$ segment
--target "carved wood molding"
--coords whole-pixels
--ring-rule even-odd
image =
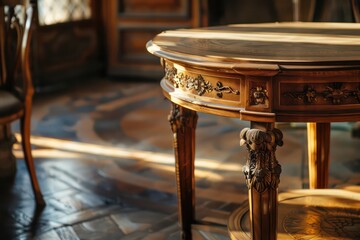
[[[235,90],[229,86],[224,86],[222,82],[218,81],[215,87],[212,84],[212,83],[204,79],[202,75],[200,75],[193,77],[182,72],[178,72],[176,68],[169,65],[169,64],[165,63],[165,78],[171,82],[175,88],[180,88],[184,89],[188,91],[195,90],[197,95],[201,96],[205,94],[205,93],[209,93],[215,91],[217,97],[222,98],[224,94],[231,94],[240,95],[240,90]]]
[[[337,82],[338,83],[325,84],[321,84],[321,86],[314,86],[320,84],[307,84],[303,86],[304,91],[285,91],[282,95],[286,98],[290,98],[292,103],[297,104],[318,104],[321,102],[324,104],[329,103],[334,105],[345,104],[356,104],[360,103],[360,87],[358,83],[347,83],[347,86],[344,87],[345,83]]]
[[[245,175],[247,185],[249,189],[254,189],[260,193],[261,193],[270,188],[275,189],[277,188],[280,181],[281,166],[276,159],[275,155],[276,147],[284,145],[282,140],[283,136],[281,131],[275,128],[266,132],[258,129],[254,129],[244,128],[240,134],[240,144],[241,146],[245,145],[248,151],[248,156],[246,164],[243,168],[243,171]]]

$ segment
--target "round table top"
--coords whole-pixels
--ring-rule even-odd
[[[148,50],[155,55],[168,59],[200,66],[212,66],[228,68],[252,68],[277,69],[280,65],[316,67],[360,66],[360,24],[352,23],[320,23],[298,22],[282,23],[241,24],[204,28],[171,30],[160,33],[151,41],[147,45]]]

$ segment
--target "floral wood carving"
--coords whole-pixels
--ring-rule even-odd
[[[175,88],[183,88],[189,91],[194,89],[198,95],[201,96],[205,94],[210,92],[215,91],[217,97],[222,98],[224,94],[232,94],[239,95],[241,91],[235,90],[229,86],[223,86],[223,83],[219,81],[216,83],[216,87],[212,86],[211,82],[205,80],[202,75],[198,75],[197,77],[193,77],[188,75],[181,72],[178,72],[176,68],[172,67],[165,63],[165,78],[172,82]]]
[[[201,75],[198,75],[198,76],[194,78],[182,73],[181,73],[176,76],[177,77],[178,77],[180,82],[182,82],[185,87],[186,90],[195,90],[199,96],[201,96],[205,93],[208,93],[214,90],[210,82],[205,80]]]
[[[174,83],[174,79],[177,73],[177,69],[173,67],[170,67],[166,62],[165,65],[165,78],[167,79],[173,83]]]
[[[244,128],[240,134],[240,144],[241,146],[245,145],[248,151],[248,156],[246,164],[243,168],[243,171],[245,175],[247,185],[249,189],[253,188],[260,193],[271,188],[276,189],[280,181],[281,166],[276,159],[275,155],[276,147],[284,145],[282,140],[283,136],[281,131],[275,128],[266,132],[258,129],[254,129]]]
[[[313,87],[305,87],[305,88],[303,92],[288,92],[284,93],[284,94],[285,97],[289,97],[297,100],[302,101],[305,103],[313,103],[317,102],[317,94]]]
[[[250,104],[253,105],[265,104],[267,99],[268,99],[267,92],[267,91],[264,87],[260,86],[258,86],[255,88],[250,89]]]
[[[317,103],[319,98],[323,98],[325,102],[330,102],[335,105],[344,103],[345,99],[349,98],[353,98],[351,102],[356,102],[360,103],[360,88],[353,90],[349,90],[343,87],[343,83],[334,83],[325,85],[321,91],[316,91],[314,87],[306,85],[303,91],[285,92],[283,97],[289,97],[297,101],[301,102],[305,104],[313,104]]]
[[[352,92],[345,89],[341,89],[341,86],[333,86],[335,87],[330,86],[326,86],[326,90],[323,93],[325,99],[332,102],[334,104],[341,104],[343,100],[347,98],[351,95],[352,95]]]

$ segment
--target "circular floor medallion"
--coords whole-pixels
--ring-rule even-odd
[[[360,194],[342,190],[300,190],[279,194],[278,229],[278,240],[292,239],[305,240],[309,239],[314,240],[341,240],[360,239]],[[229,219],[228,228],[231,239],[250,239],[249,213],[248,204],[244,203],[241,207],[231,214]]]

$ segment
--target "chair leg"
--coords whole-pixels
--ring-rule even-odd
[[[28,171],[30,175],[32,186],[34,193],[37,205],[40,206],[44,206],[46,205],[41,192],[37,178],[33,159],[31,151],[30,136],[30,112],[29,110],[25,112],[23,116],[20,120],[22,141],[22,146],[24,154],[24,156]]]

